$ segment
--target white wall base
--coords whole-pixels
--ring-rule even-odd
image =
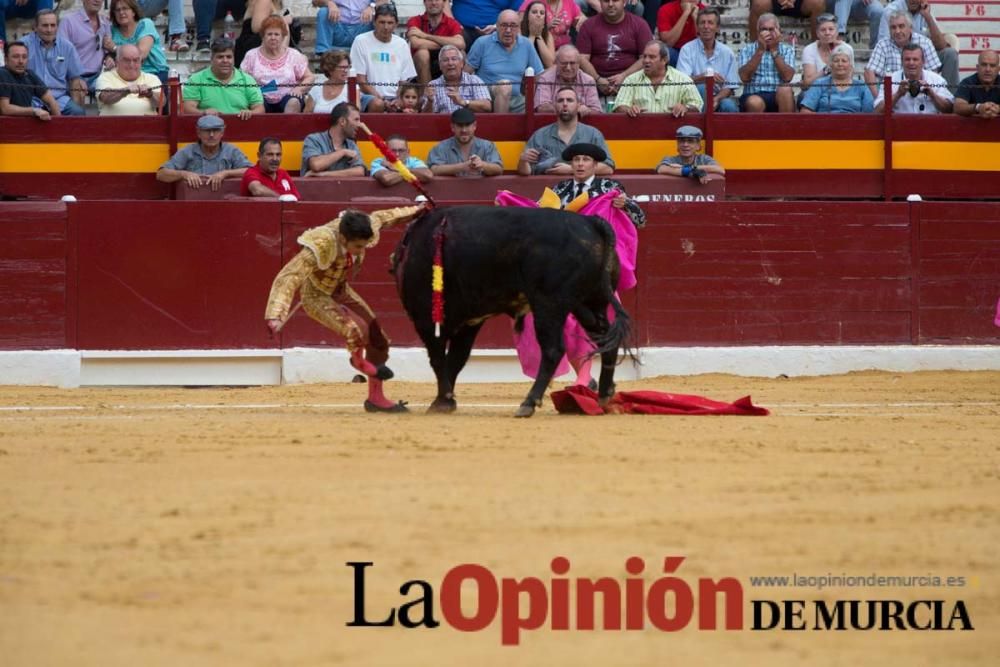
[[[84,386],[195,385],[267,385],[350,381],[355,373],[344,349],[316,348],[294,348],[282,350],[75,351],[65,350],[0,352],[0,385],[29,385],[71,387]],[[832,375],[864,370],[903,372],[934,370],[1000,370],[1000,346],[761,346],[757,347],[704,347],[648,348],[641,350],[641,367],[624,360],[615,377],[620,380],[632,380],[667,375],[690,375],[718,373],[757,377]],[[460,380],[464,383],[501,382],[525,382],[513,350],[474,350]],[[431,383],[434,379],[424,348],[393,348],[390,364],[399,380]]]

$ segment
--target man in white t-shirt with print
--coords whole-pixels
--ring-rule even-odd
[[[394,4],[376,6],[374,16],[374,31],[359,35],[354,41],[351,48],[351,62],[357,75],[357,82],[362,92],[373,96],[362,112],[378,112],[396,109],[396,92],[398,83],[415,77],[416,73],[409,46],[406,41],[394,34],[398,19]]]

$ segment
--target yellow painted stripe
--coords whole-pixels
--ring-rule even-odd
[[[882,141],[823,140],[809,141],[777,140],[719,140],[714,143],[716,159],[730,170],[881,170],[884,166]],[[128,173],[155,172],[169,157],[168,144],[52,143],[39,152],[37,144],[0,144],[0,173]],[[893,145],[893,164],[900,169],[955,171],[1000,171],[1000,142],[898,142]],[[615,140],[608,143],[619,169],[652,170],[662,157],[676,152],[673,140]],[[525,143],[518,141],[497,142],[507,172],[513,171]],[[302,142],[283,142],[284,152],[282,166],[287,170],[298,170],[301,163]],[[425,160],[435,141],[415,141],[410,144],[412,154]],[[380,155],[370,142],[362,142],[360,146],[365,164]],[[257,142],[233,142],[254,162]]]
[[[893,142],[893,168],[900,169],[946,171],[1000,171],[1000,143],[992,142],[928,142]]]
[[[168,144],[153,144],[131,143],[121,144],[99,143],[46,143],[42,149],[36,144],[0,144],[0,172],[11,173],[126,173],[153,172],[170,157]]]
[[[782,140],[715,140],[714,145],[714,157],[728,170],[879,170],[884,168],[884,143],[880,140],[826,140],[804,141]]]

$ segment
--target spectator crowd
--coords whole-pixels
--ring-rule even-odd
[[[302,30],[280,0],[194,0],[196,49],[210,54],[209,66],[191,75],[182,85],[180,112],[199,116],[197,149],[175,155],[157,174],[161,180],[217,187],[217,175],[263,174],[281,190],[281,174],[266,169],[282,151],[277,139],[261,142],[258,166],[237,159],[221,139],[227,115],[243,120],[262,113],[328,113],[330,128],[305,138],[301,175],[314,177],[368,174],[355,141],[361,113],[449,113],[453,135],[432,148],[426,163],[409,154],[405,136],[390,137],[422,180],[443,176],[491,176],[504,170],[496,145],[476,134],[477,113],[522,113],[530,102],[535,112],[555,114],[555,122],[531,136],[515,167],[520,174],[569,174],[572,166],[561,158],[568,146],[581,143],[597,146],[596,174],[612,173],[615,165],[602,135],[585,121],[596,114],[669,114],[676,117],[705,111],[709,88],[714,112],[872,113],[890,106],[894,113],[955,114],[991,119],[1000,113],[997,51],[980,52],[975,74],[959,80],[958,57],[925,0],[751,0],[748,43],[736,52],[720,40],[721,10],[692,0],[423,0],[424,12],[402,24],[391,0],[311,0],[318,9],[315,52],[318,73],[298,47]],[[4,65],[0,72],[0,115],[31,115],[43,121],[62,115],[85,115],[88,97],[102,115],[153,115],[167,112],[167,51],[188,51],[180,0],[111,0],[107,16],[101,0],[81,0],[80,8],[58,16],[48,0],[2,3],[0,37],[5,37],[6,17],[34,17],[33,33],[4,44]],[[848,19],[868,20],[871,54],[860,78],[855,75],[855,53],[844,37]],[[690,157],[693,135],[688,130],[677,162],[663,158],[658,173],[713,173],[714,166]],[[782,32],[778,16],[797,17],[814,37],[800,54]],[[242,31],[211,39],[211,23],[231,13]],[[398,181],[390,164],[371,164],[371,175],[387,185]],[[170,19],[162,36],[151,19],[166,9]],[[356,75],[357,99],[348,99],[350,73]],[[891,101],[881,81],[891,81]]]

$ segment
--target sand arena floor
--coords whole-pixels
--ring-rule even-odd
[[[350,384],[232,389],[2,389],[0,403],[0,662],[4,665],[296,665],[995,665],[1000,651],[1000,510],[1000,373],[859,373],[827,378],[761,380],[720,376],[644,380],[640,387],[732,400],[747,393],[774,412],[771,417],[556,416],[549,403],[529,421],[509,417],[528,385],[460,385],[460,412],[452,416],[369,416],[360,411],[363,386]],[[645,558],[647,586],[658,577],[664,555],[687,557],[677,574],[692,584],[700,577],[741,579],[746,599],[936,599],[966,602],[975,632],[697,631],[697,618],[683,631],[527,631],[518,647],[501,647],[499,618],[483,631],[345,627],[354,612],[353,578],[346,561],[371,561],[366,602],[371,620],[408,600],[397,591],[407,579],[426,579],[438,593],[444,573],[460,563],[479,563],[499,577],[549,577],[552,557],[569,557],[572,577],[626,577],[625,558]],[[751,575],[965,576],[961,588],[753,588]],[[388,383],[391,395],[426,405],[434,394],[429,384]],[[463,600],[472,614],[473,586]]]

